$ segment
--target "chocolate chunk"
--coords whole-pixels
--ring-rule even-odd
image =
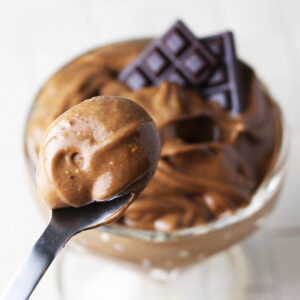
[[[238,72],[238,62],[236,57],[233,34],[229,31],[224,33],[212,36],[199,40],[209,48],[217,57],[220,63],[216,67],[206,82],[199,87],[201,94],[210,99],[219,103],[224,108],[230,111],[232,114],[236,114],[244,110],[244,102],[242,98],[241,85],[239,81],[240,80]]]
[[[135,90],[145,86],[158,84],[164,80],[170,80],[182,85],[190,84],[196,86],[206,81],[214,69],[218,62],[209,49],[200,42],[196,38],[181,21],[177,21],[162,37],[156,40],[148,46],[144,52],[130,65],[125,68],[119,75],[119,80],[127,83],[129,87]]]
[[[182,86],[191,86],[196,87],[203,96],[218,103],[233,114],[241,112],[244,108],[240,88],[237,66],[237,62],[234,45],[233,36],[231,32],[227,32],[202,39],[197,39],[187,28],[181,21],[177,21],[163,36],[150,44],[133,63],[126,67],[119,75],[119,80],[126,83],[131,89],[136,90],[146,86],[156,85],[164,80],[176,83]]]

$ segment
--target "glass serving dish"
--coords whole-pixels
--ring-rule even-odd
[[[80,233],[67,244],[72,248],[81,248],[102,256],[129,263],[139,269],[148,272],[155,270],[164,270],[170,273],[173,270],[195,264],[200,261],[233,245],[247,236],[263,224],[265,219],[272,210],[278,198],[283,183],[289,147],[289,133],[284,118],[281,116],[282,136],[280,149],[275,163],[253,195],[251,202],[247,207],[241,208],[233,214],[199,226],[177,230],[167,233],[149,230],[142,230],[134,229],[117,224],[110,225]],[[35,175],[32,146],[28,143],[25,132],[25,153],[29,172],[36,201],[45,215],[49,215],[49,211],[38,197],[35,185]],[[34,103],[28,115],[29,117],[34,106]]]

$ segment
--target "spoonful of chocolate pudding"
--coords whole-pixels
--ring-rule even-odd
[[[40,150],[36,180],[40,196],[52,211],[50,223],[33,248],[31,252],[7,288],[1,296],[2,300],[14,299],[15,300],[28,299],[37,284],[51,263],[70,238],[79,232],[113,222],[119,218],[149,183],[156,169],[160,154],[160,141],[154,122],[142,107],[130,100],[124,98],[107,96],[89,99],[73,107],[61,115],[51,123],[44,135]]]

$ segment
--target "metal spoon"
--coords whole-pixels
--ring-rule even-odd
[[[33,247],[30,253],[6,289],[1,296],[0,300],[21,300],[28,299],[45,272],[56,256],[68,241],[71,237],[82,231],[103,225],[111,222],[115,220],[125,208],[129,205],[132,198],[132,194],[123,196],[115,197],[100,202],[96,202],[79,208],[65,208],[53,210],[50,222],[41,236]]]

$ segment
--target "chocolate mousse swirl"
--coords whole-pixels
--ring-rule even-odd
[[[154,178],[148,187],[130,207],[120,222],[125,225],[135,228],[168,231],[198,225],[232,213],[237,209],[248,204],[254,192],[274,163],[280,146],[281,138],[280,111],[260,82],[251,68],[242,63],[239,63],[243,93],[247,103],[245,111],[234,117],[217,104],[202,98],[198,91],[192,88],[184,88],[172,83],[164,82],[157,86],[144,88],[133,92],[124,84],[116,80],[118,72],[134,59],[150,41],[148,40],[119,43],[100,48],[79,57],[71,62],[50,78],[38,95],[28,126],[28,142],[38,152],[42,134],[53,119],[75,104],[95,95],[109,95],[129,98],[143,107],[153,118],[159,131],[162,145],[161,157]]]

